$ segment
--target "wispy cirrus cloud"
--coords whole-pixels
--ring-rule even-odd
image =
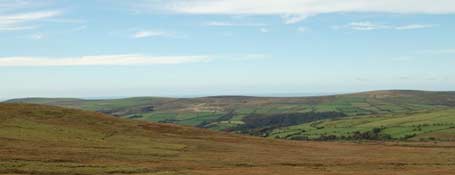
[[[223,27],[240,26],[247,26],[254,27],[263,26],[267,26],[266,24],[260,23],[243,23],[233,22],[217,21],[211,21],[203,24],[203,25],[208,26],[219,27]]]
[[[417,2],[414,0],[380,0],[375,1],[357,0],[267,0],[179,0],[168,0],[164,1],[150,0],[134,1],[134,7],[143,10],[158,11],[170,13],[196,14],[229,15],[280,15],[286,24],[293,24],[303,20],[308,17],[321,14],[354,12],[359,13],[383,13],[406,14],[450,14],[455,13],[455,1],[451,0],[420,0]]]
[[[177,64],[200,63],[204,63],[217,60],[220,61],[256,61],[270,58],[269,55],[253,53],[255,54],[236,54],[204,55],[188,55],[166,56],[153,56],[141,54],[131,54],[109,55],[100,55],[72,57],[48,57],[24,56],[0,57],[0,67],[45,67],[68,66],[124,66],[147,65],[170,65]]]
[[[62,13],[61,11],[51,10],[49,11],[25,12],[25,13],[3,14],[0,15],[0,31],[22,30],[33,29],[37,27],[36,24],[30,24],[30,23],[42,20],[47,19],[61,15]]]
[[[41,27],[43,23],[48,22],[52,22],[52,20],[59,20],[55,17],[61,16],[64,12],[63,10],[49,9],[56,2],[52,1],[20,0],[0,0],[0,32],[3,31],[29,30]]]
[[[290,14],[286,14],[281,16],[285,24],[295,24],[306,19],[306,18],[310,16],[310,15],[303,14],[295,15]]]
[[[364,31],[379,30],[383,29],[396,30],[413,30],[431,28],[435,26],[436,25],[428,24],[416,24],[396,25],[390,25],[378,23],[376,23],[368,21],[362,21],[360,22],[352,22],[344,25],[338,26],[334,26],[331,28],[336,29],[348,29]]]
[[[150,29],[148,30],[137,30],[133,33],[132,33],[130,37],[135,39],[154,38],[176,38],[180,39],[187,38],[188,36],[184,34],[176,33],[177,32],[162,30]]]
[[[169,64],[180,64],[189,63],[206,62],[211,59],[207,56],[149,56],[138,54],[128,54],[124,55],[108,55],[86,56],[76,57],[60,58],[38,57],[0,57],[0,67],[31,67],[54,66],[104,66],[108,65],[113,66],[141,65]]]
[[[425,13],[430,14],[453,13],[455,12],[455,2],[451,0],[439,0],[436,4],[434,0],[420,0],[419,3],[415,3],[415,0],[402,0],[398,1],[394,0],[369,1],[361,0],[338,0],[335,2],[332,0],[252,0],[219,0],[215,1],[211,0],[169,0],[164,4],[167,9],[177,12],[184,13],[209,14],[312,14],[338,12],[374,12],[397,13]]]
[[[422,24],[409,24],[411,25],[396,26],[395,29],[400,30],[411,30],[420,29],[431,28],[435,26],[436,25]]]
[[[172,36],[171,34],[166,32],[153,30],[141,30],[143,31],[138,31],[133,34],[132,37],[135,38],[144,38],[155,37],[159,37]]]
[[[366,21],[367,22],[352,22],[344,26],[343,27],[355,30],[372,30],[385,29],[390,27],[385,25],[379,24],[378,24]]]

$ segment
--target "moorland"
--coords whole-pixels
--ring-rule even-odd
[[[14,104],[0,103],[0,174],[22,174],[51,175],[64,174],[75,175],[104,174],[169,175],[259,175],[268,174],[293,175],[297,174],[316,175],[424,175],[433,174],[448,175],[455,173],[455,143],[451,142],[333,142],[283,140],[248,136],[172,124],[151,123],[143,120],[132,120],[110,116],[100,113],[44,105],[26,104]]]

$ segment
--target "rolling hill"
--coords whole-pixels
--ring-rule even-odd
[[[380,175],[385,174],[418,175],[434,174],[447,175],[455,173],[455,143],[391,143],[381,143],[369,142],[365,143],[317,142],[310,141],[300,142],[244,136],[169,124],[163,124],[117,118],[98,113],[50,106],[26,104],[0,104],[0,174],[35,174],[39,175],[60,174],[78,175],[99,174],[177,175],[259,175],[268,174],[293,175],[297,174],[316,175]]]
[[[446,110],[440,110],[423,112],[399,114],[373,115],[368,116],[350,117],[339,119],[322,120],[286,127],[276,129],[269,133],[268,137],[301,140],[360,140],[364,139],[371,140],[398,140],[421,141],[455,141],[455,109],[448,109]]]
[[[416,139],[418,135],[436,131],[437,127],[424,127],[424,132],[410,132],[409,129],[418,129],[417,126],[411,128],[404,125],[389,124],[379,125],[369,125],[372,127],[353,127],[348,130],[338,127],[308,127],[322,121],[341,120],[347,124],[351,120],[366,120],[364,118],[380,118],[389,119],[392,114],[396,118],[422,114],[427,115],[442,113],[452,114],[455,107],[455,92],[436,92],[401,90],[390,90],[328,96],[284,98],[236,96],[223,96],[196,98],[173,98],[143,97],[122,99],[102,100],[62,99],[37,98],[17,99],[7,101],[14,103],[35,103],[95,111],[126,118],[199,127],[203,128],[277,138],[302,139],[327,139],[326,137],[341,139],[345,139],[359,132],[366,132],[380,129],[381,136],[374,139]],[[454,117],[449,116],[443,124],[449,130],[455,122]],[[436,137],[435,139],[450,140],[445,137]],[[432,139],[432,135],[421,139]],[[430,122],[429,125],[442,124]],[[424,119],[432,120],[430,116]],[[361,137],[369,139],[371,137]]]

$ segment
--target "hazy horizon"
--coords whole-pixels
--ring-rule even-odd
[[[9,97],[11,98],[4,97],[0,97],[0,102],[14,99],[33,98],[75,98],[88,100],[107,99],[123,99],[128,98],[147,97],[151,97],[174,98],[198,98],[203,97],[226,96],[240,96],[263,97],[308,97],[325,96],[346,94],[357,93],[369,92],[378,91],[393,91],[395,90],[400,91],[404,90],[405,91],[409,90],[412,91],[418,91],[441,92],[455,92],[455,91],[451,90],[442,90],[438,91],[417,89],[380,89],[376,90],[355,91],[349,92],[319,92],[309,93],[311,92],[305,93],[288,93],[284,92],[280,93],[279,92],[275,93],[262,93],[240,94],[186,94],[174,95],[170,94],[156,95],[144,95],[122,96],[31,96]]]

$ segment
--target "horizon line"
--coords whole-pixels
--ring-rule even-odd
[[[292,98],[315,97],[320,97],[342,95],[358,94],[367,93],[377,92],[398,91],[425,92],[455,92],[455,90],[428,90],[406,89],[387,89],[383,90],[372,90],[362,91],[340,92],[326,92],[304,93],[271,93],[249,94],[250,95],[244,94],[229,94],[221,95],[223,94],[215,95],[187,95],[165,96],[155,96],[151,95],[137,96],[111,96],[89,97],[72,97],[66,96],[56,97],[34,96],[25,97],[9,98],[4,98],[0,97],[0,102],[6,102],[11,100],[30,99],[68,99],[91,100],[115,100],[137,98],[180,98],[184,99],[201,98],[231,97],[240,97],[263,98]]]

